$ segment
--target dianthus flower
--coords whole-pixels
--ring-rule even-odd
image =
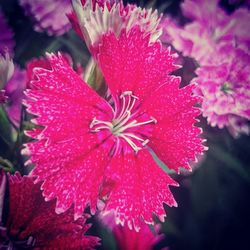
[[[72,10],[71,4],[71,0],[35,0],[37,1],[31,0],[19,0],[20,5],[22,6],[25,11],[26,15],[33,18],[34,24],[34,29],[38,32],[47,32],[48,35],[54,35],[58,36],[63,34],[70,29],[70,25],[67,18],[66,14],[71,12]]]
[[[187,17],[192,20],[183,27],[176,25],[167,25],[169,22],[169,16],[166,20],[166,26],[163,21],[164,30],[168,39],[172,42],[173,46],[185,56],[193,57],[201,65],[207,64],[211,59],[210,54],[215,51],[218,51],[220,47],[229,44],[239,47],[247,51],[249,50],[250,40],[250,29],[248,24],[250,17],[250,13],[247,8],[240,8],[238,9],[230,15],[226,13],[223,9],[219,7],[218,0],[213,0],[211,1],[207,0],[203,1],[199,0],[186,0],[182,5],[183,14]]]
[[[26,87],[26,75],[25,71],[21,70],[18,65],[14,65],[13,61],[10,59],[8,53],[4,56],[0,56],[0,90],[2,103],[5,103],[5,108],[9,118],[14,125],[18,127],[20,122],[21,116],[21,112],[22,100],[24,96],[23,92]]]
[[[2,12],[0,8],[0,28],[1,32],[0,39],[0,55],[5,55],[5,53],[13,54],[13,49],[15,44],[13,38],[13,33],[12,31],[8,25],[3,13]]]
[[[43,199],[39,184],[34,184],[32,178],[27,176],[21,177],[19,173],[17,173],[13,176],[8,176],[8,188],[9,192],[8,196],[5,200],[8,204],[4,208],[8,206],[8,210],[3,209],[0,232],[0,248],[3,249],[25,249],[80,249],[89,250],[94,248],[98,243],[99,238],[91,236],[86,236],[85,233],[91,225],[85,224],[85,219],[81,218],[74,222],[73,212],[73,208],[69,209],[64,215],[57,215],[54,211],[55,203],[54,201],[46,202]],[[5,175],[1,172],[1,186],[5,184],[6,180]]]
[[[250,120],[250,55],[241,49],[239,48],[235,48],[229,45],[220,48],[219,53],[215,53],[211,54],[211,58],[214,58],[211,64],[202,66],[196,70],[198,77],[193,80],[198,83],[196,91],[197,94],[203,96],[202,108],[203,112],[203,116],[207,117],[208,123],[212,126],[217,126],[220,128],[227,127],[233,136],[237,137],[241,133],[249,134],[250,131],[247,120]]]
[[[98,199],[104,199],[106,211],[114,210],[117,223],[126,224],[131,228],[139,229],[142,219],[147,223],[153,223],[152,216],[153,212],[163,221],[165,214],[163,203],[176,207],[176,203],[168,185],[178,186],[176,182],[158,166],[152,157],[151,153],[152,149],[169,168],[179,171],[179,166],[189,170],[189,160],[195,160],[195,155],[203,151],[202,139],[198,137],[202,129],[193,125],[196,121],[195,117],[200,114],[200,110],[192,106],[199,100],[191,95],[193,87],[192,85],[179,89],[180,78],[168,74],[176,68],[169,50],[162,49],[160,42],[150,43],[150,37],[145,35],[137,25],[127,32],[124,28],[118,37],[111,31],[103,35],[99,48],[97,60],[111,94],[106,99],[100,96],[88,86],[60,55],[48,55],[49,68],[34,68],[34,79],[30,83],[30,89],[26,90],[27,99],[25,103],[27,111],[37,116],[32,121],[40,127],[26,133],[37,141],[27,143],[23,153],[31,156],[29,161],[36,165],[30,174],[37,177],[36,182],[43,181],[42,187],[43,193],[47,200],[57,198],[56,209],[57,213],[65,212],[74,202],[75,218],[80,217],[88,204],[93,214],[96,210]]]
[[[129,250],[133,249],[140,250],[151,250],[164,236],[161,234],[159,234],[160,229],[160,225],[156,225],[151,229],[148,224],[143,223],[141,226],[141,229],[138,233],[134,230],[129,229],[127,225],[123,226],[119,225],[116,224],[115,221],[113,213],[103,214],[101,213],[99,216],[100,220],[107,228],[109,230],[112,232],[116,241],[118,249],[123,250]],[[169,248],[164,248],[164,250],[166,250]]]

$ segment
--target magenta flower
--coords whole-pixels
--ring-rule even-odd
[[[38,32],[47,32],[47,34],[51,36],[54,35],[58,36],[63,34],[68,31],[71,27],[66,14],[72,12],[71,1],[69,0],[35,0],[37,1],[31,0],[19,0],[20,5],[24,8],[26,15],[31,17],[34,22],[34,29]]]
[[[0,29],[1,33],[0,40],[0,55],[5,55],[6,53],[13,54],[13,49],[15,44],[13,38],[13,33],[9,26],[8,25],[3,13],[2,12],[0,8]]]
[[[7,54],[5,57],[0,56],[0,71],[1,75],[0,80],[1,93],[0,96],[2,96],[2,103],[5,103],[5,108],[9,118],[13,124],[17,127],[19,126],[21,117],[21,112],[22,100],[24,97],[23,91],[25,90],[26,86],[26,75],[25,71],[21,70],[18,66],[13,64],[12,60],[11,60]]]
[[[176,182],[157,165],[151,155],[153,149],[169,168],[178,171],[180,167],[189,169],[189,160],[195,160],[195,155],[203,151],[202,139],[198,137],[202,130],[193,125],[196,121],[195,117],[200,114],[200,110],[192,106],[199,100],[191,95],[193,87],[192,85],[179,89],[180,78],[168,74],[176,68],[169,50],[163,50],[160,42],[150,43],[149,36],[145,36],[137,25],[128,32],[124,28],[118,38],[112,31],[104,35],[99,47],[98,64],[105,79],[111,95],[106,99],[100,96],[86,84],[61,56],[48,55],[50,69],[34,68],[34,79],[26,93],[28,99],[24,102],[28,111],[37,116],[32,121],[41,127],[26,133],[37,140],[27,144],[23,152],[31,156],[29,161],[36,165],[31,174],[37,177],[36,182],[43,181],[42,188],[47,201],[57,197],[56,209],[57,213],[65,212],[74,202],[75,218],[80,217],[88,204],[93,214],[96,210],[96,206],[99,199],[103,199],[105,203],[105,211],[114,210],[116,221],[139,230],[143,218],[146,223],[153,223],[152,216],[153,212],[163,221],[165,214],[163,203],[176,207],[176,203],[168,185],[178,186]]]
[[[211,58],[214,58],[214,64],[205,65],[198,69],[197,72],[198,77],[193,80],[199,83],[197,86],[197,94],[204,97],[202,102],[203,116],[207,117],[208,123],[212,126],[217,126],[220,128],[227,127],[233,136],[237,136],[241,133],[249,134],[250,130],[247,122],[250,118],[250,64],[249,66],[250,59],[250,55],[238,48],[236,49],[231,46],[226,46],[220,49],[219,54],[215,53],[211,54]]]
[[[164,236],[161,234],[159,234],[160,229],[160,225],[155,225],[153,229],[155,233],[150,229],[149,225],[148,225],[144,223],[141,225],[141,229],[138,233],[134,230],[129,229],[127,225],[123,226],[119,225],[116,225],[113,212],[105,215],[101,214],[100,213],[99,217],[101,221],[113,234],[115,238],[117,245],[118,249],[123,250],[129,250],[133,249],[140,250],[148,250],[153,249],[153,248]],[[166,250],[169,248],[164,248],[164,250]]]
[[[5,213],[3,213],[3,217],[7,222],[2,221],[1,230],[1,241],[3,249],[23,249],[27,248],[34,249],[80,249],[89,250],[94,248],[98,243],[99,239],[96,237],[84,235],[91,225],[84,224],[85,219],[79,219],[74,222],[73,215],[73,208],[69,209],[64,215],[58,215],[54,213],[55,201],[45,202],[40,191],[40,185],[34,184],[31,177],[21,177],[19,173],[17,173],[13,176],[8,176],[8,182],[9,198],[8,203],[9,209],[7,212],[7,219]],[[5,176],[0,184],[5,183]]]

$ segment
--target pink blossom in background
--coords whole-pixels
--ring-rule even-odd
[[[23,249],[27,248],[38,249],[77,249],[90,250],[97,246],[99,240],[97,237],[84,235],[91,225],[85,224],[85,218],[74,221],[73,216],[73,208],[69,209],[64,215],[58,215],[54,213],[55,201],[45,202],[40,190],[40,184],[34,184],[32,178],[27,176],[21,177],[20,173],[17,173],[12,176],[8,175],[8,181],[9,199],[4,200],[8,202],[9,210],[5,212],[8,213],[6,223],[2,222],[0,230],[0,247],[5,247],[9,249]],[[4,182],[4,178],[0,179]]]
[[[183,14],[192,20],[192,22],[188,23],[183,27],[176,25],[167,25],[169,17],[167,17],[166,25],[164,25],[164,32],[166,36],[170,37],[174,47],[185,56],[193,57],[201,65],[207,64],[209,62],[211,53],[218,50],[222,46],[229,44],[243,49],[247,51],[249,50],[250,40],[250,28],[249,24],[250,16],[250,12],[245,8],[240,8],[230,15],[225,12],[218,4],[218,1],[214,0],[196,1],[198,0],[186,0],[182,5]]]
[[[7,22],[7,21],[1,9],[0,10],[0,55],[5,55],[6,53],[11,54],[13,54],[13,51],[15,43],[13,39],[13,33]]]
[[[150,225],[144,224],[146,223],[142,224],[141,229],[139,232],[137,232],[128,228],[127,225],[121,226],[122,225],[117,225],[115,222],[114,214],[112,213],[105,214],[105,215],[101,213],[99,217],[102,223],[113,233],[117,246],[119,250],[134,250],[132,249],[141,250],[151,250],[164,236],[163,234],[159,234],[160,229],[160,225],[155,225],[151,230],[149,226]],[[161,250],[167,250],[169,249],[165,247],[165,248]]]
[[[34,29],[38,32],[45,32],[51,36],[53,35],[58,36],[63,34],[67,32],[71,27],[66,14],[71,12],[72,10],[71,4],[71,0],[52,0],[54,1],[48,0],[19,0],[20,5],[22,6],[25,11],[26,15],[32,18],[34,22]]]
[[[247,120],[250,120],[250,55],[241,49],[230,46],[227,46],[220,49],[219,54],[215,53],[211,54],[211,58],[214,58],[214,63],[209,64],[197,69],[197,75],[199,76],[192,81],[198,82],[196,93],[203,96],[202,108],[203,112],[203,116],[207,117],[207,122],[213,126],[217,126],[220,128],[227,127],[233,136],[237,137],[241,133],[249,134],[250,130]]]
[[[8,53],[4,56],[0,56],[0,72],[1,74],[0,79],[0,83],[2,98],[0,97],[5,104],[5,108],[9,118],[13,124],[17,127],[19,127],[21,116],[22,99],[24,98],[24,91],[26,87],[26,75],[25,71],[21,70],[18,65],[14,65],[13,61],[10,59]]]
[[[240,8],[236,10],[231,14],[227,14],[219,5],[217,0],[210,1],[187,0],[182,3],[182,10],[184,15],[192,20],[183,27],[175,23],[168,17],[161,23],[165,29],[165,39],[172,42],[173,46],[185,56],[193,57],[201,67],[196,72],[198,76],[194,80],[197,84],[196,94],[203,96],[202,111],[203,115],[211,126],[217,126],[220,128],[227,127],[232,135],[235,137],[242,133],[249,134],[248,120],[250,119],[249,112],[249,71],[250,28],[249,24],[250,16],[250,11],[246,8]]]
[[[118,39],[113,31],[103,35],[99,48],[97,61],[111,93],[110,99],[104,99],[87,85],[60,55],[56,56],[52,54],[48,58],[50,69],[34,68],[34,79],[29,83],[30,89],[26,90],[27,99],[25,103],[27,111],[37,116],[32,120],[35,124],[45,127],[26,132],[37,141],[27,143],[23,153],[31,156],[27,164],[32,161],[36,166],[30,174],[36,177],[36,182],[43,181],[42,187],[43,193],[47,200],[57,198],[56,209],[57,213],[65,212],[74,202],[75,218],[80,217],[88,204],[93,214],[96,210],[96,205],[99,199],[104,199],[105,204],[104,211],[114,210],[117,223],[139,230],[143,218],[146,223],[153,223],[152,213],[156,214],[162,221],[165,216],[163,202],[171,206],[177,206],[169,187],[170,185],[177,186],[176,182],[157,165],[150,154],[150,149],[154,150],[170,169],[178,171],[180,166],[190,170],[188,162],[195,159],[195,155],[203,152],[202,139],[198,137],[202,129],[192,125],[196,122],[195,117],[200,114],[200,110],[192,106],[197,103],[198,98],[191,96],[194,85],[179,89],[180,78],[167,75],[176,68],[169,50],[162,49],[160,42],[150,43],[150,36],[145,36],[137,25],[128,32],[123,28]],[[101,195],[106,188],[105,198]]]

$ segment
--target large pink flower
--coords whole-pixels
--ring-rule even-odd
[[[200,110],[192,106],[197,103],[197,97],[191,96],[193,85],[179,89],[180,78],[168,74],[176,68],[169,50],[163,50],[160,42],[150,43],[149,36],[145,36],[137,25],[128,32],[124,29],[118,38],[112,31],[104,35],[99,47],[98,63],[108,86],[110,94],[106,99],[100,96],[85,83],[80,78],[70,67],[61,55],[48,55],[50,69],[34,68],[35,77],[26,93],[28,99],[25,103],[29,112],[37,116],[33,122],[41,127],[27,133],[37,140],[27,144],[23,152],[31,156],[30,161],[36,165],[31,174],[37,177],[36,181],[43,181],[42,187],[43,193],[47,200],[57,198],[56,213],[65,212],[74,203],[76,219],[81,216],[86,206],[90,204],[91,212],[95,212],[98,199],[105,199],[105,211],[114,210],[116,221],[138,229],[143,218],[146,223],[153,223],[152,213],[156,214],[160,219],[164,219],[165,214],[163,203],[176,207],[176,203],[168,185],[178,186],[176,182],[158,166],[152,157],[151,150],[155,151],[161,159],[171,169],[179,171],[179,167],[189,169],[189,160],[195,160],[195,154],[203,152],[202,140],[197,136],[202,132],[200,128],[194,126],[196,116],[200,114]]]
[[[85,219],[79,219],[74,222],[73,212],[73,208],[69,209],[64,215],[57,215],[54,211],[55,201],[45,202],[42,196],[39,184],[34,184],[32,178],[33,177],[21,177],[19,173],[17,173],[13,176],[8,176],[8,196],[5,200],[9,209],[0,213],[3,217],[1,221],[0,236],[0,245],[1,249],[55,249],[79,249],[90,250],[98,244],[98,238],[96,237],[84,235],[91,225],[84,224]],[[0,186],[5,185],[7,179],[1,170],[0,176],[1,180]]]

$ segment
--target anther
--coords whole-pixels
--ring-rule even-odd
[[[94,128],[93,127],[96,123],[97,119],[96,121],[96,117],[95,116],[89,126],[90,128]]]
[[[142,142],[142,146],[145,146],[147,143],[148,145],[149,139],[147,139]]]
[[[126,96],[131,96],[132,95],[132,91],[127,91],[123,92],[120,96],[120,98],[122,98]]]
[[[156,124],[157,122],[157,120],[153,117],[151,115],[150,119],[151,117],[152,122]]]
[[[132,94],[134,93],[131,91],[127,91],[123,92],[120,96],[120,98],[122,98],[126,96],[130,96],[136,99],[140,99],[136,96]]]

